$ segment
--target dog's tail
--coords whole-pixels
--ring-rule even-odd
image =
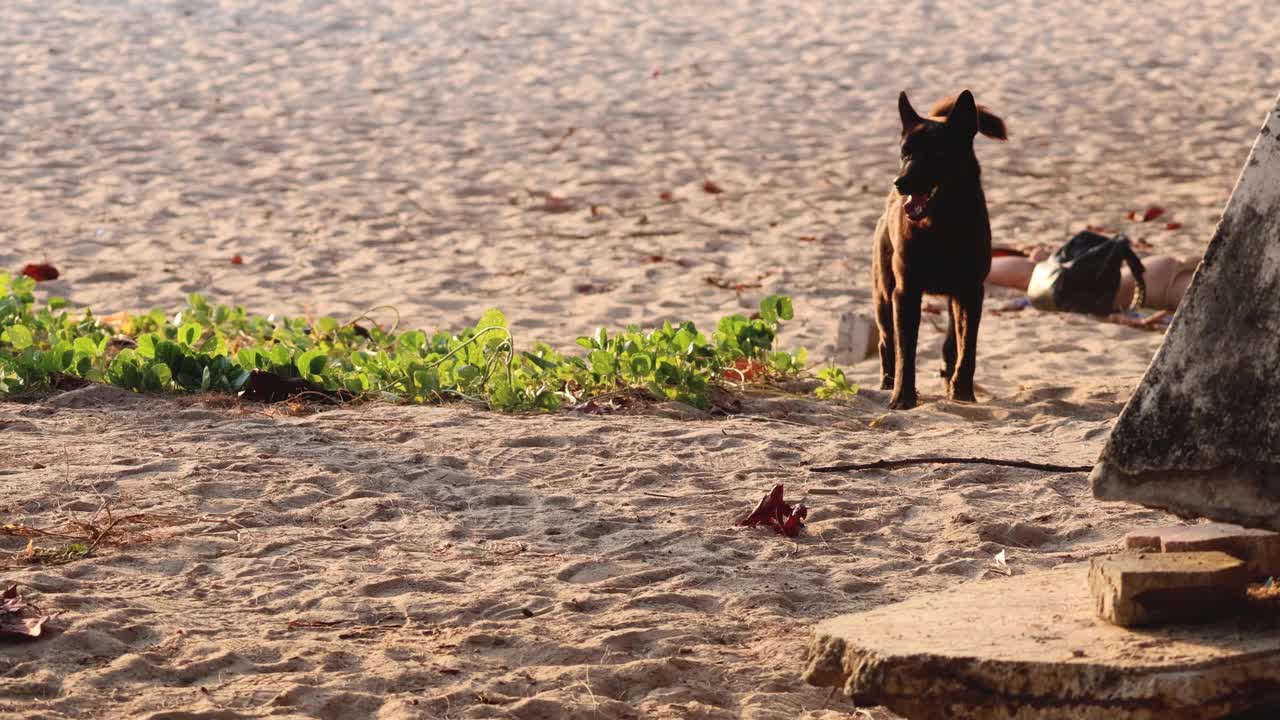
[[[990,138],[1002,141],[1008,139],[1005,122],[988,108],[982,105],[977,105],[978,119],[978,132]],[[958,98],[958,94],[935,103],[930,110],[929,115],[937,120],[944,120],[951,112]]]

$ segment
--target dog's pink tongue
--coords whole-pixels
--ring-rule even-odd
[[[923,215],[926,205],[927,197],[912,195],[906,195],[904,208],[907,215],[912,219],[918,219]]]

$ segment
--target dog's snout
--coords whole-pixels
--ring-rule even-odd
[[[900,193],[905,193],[907,184],[906,175],[896,178],[893,182],[894,186],[898,191]]]

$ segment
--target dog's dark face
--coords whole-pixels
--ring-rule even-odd
[[[924,221],[940,196],[959,183],[971,182],[975,179],[976,167],[973,145],[978,126],[978,113],[972,94],[965,90],[957,99],[953,108],[944,120],[921,117],[914,111],[904,91],[899,98],[899,110],[903,126],[901,149],[902,167],[893,185],[904,199],[903,209],[908,219],[917,223]]]

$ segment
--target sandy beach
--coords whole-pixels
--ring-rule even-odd
[[[546,341],[564,350],[597,327],[691,319],[703,328],[776,292],[794,297],[796,315],[780,344],[807,347],[815,368],[832,359],[839,313],[870,308],[870,236],[897,165],[897,93],[905,88],[919,108],[966,86],[1009,123],[1009,142],[976,142],[997,245],[1060,244],[1087,225],[1130,234],[1144,252],[1198,259],[1280,83],[1280,25],[1268,3],[1007,2],[973,10],[942,2],[445,3],[402,0],[11,0],[0,35],[0,269],[48,260],[63,274],[39,290],[102,313],[179,308],[192,291],[263,314],[355,316],[373,306],[394,305],[404,326],[456,330],[499,306],[520,342]],[[1087,466],[1160,342],[1160,335],[1080,316],[998,311],[1019,293],[990,289],[980,331],[976,405],[946,402],[938,376],[943,318],[928,315],[921,336],[921,408],[891,413],[873,359],[845,368],[865,389],[846,403],[790,395],[748,396],[737,416],[711,417],[663,406],[628,414],[513,416],[458,407],[353,406],[308,414],[211,398],[155,398],[94,386],[31,403],[0,402],[0,522],[46,528],[93,517],[139,517],[135,541],[62,566],[0,565],[0,579],[59,616],[49,638],[0,647],[0,718],[800,718],[894,718],[804,685],[798,677],[812,622],[968,582],[999,584],[992,558],[1003,550],[1014,573],[1034,572],[1115,548],[1124,531],[1172,519],[1163,513],[1091,500],[1085,475],[954,464],[817,476],[810,465],[924,455],[975,455]],[[733,525],[776,482],[810,505],[808,534],[794,540]],[[22,551],[27,539],[0,535],[0,558]],[[1148,224],[1129,219],[1156,205],[1166,213]]]

